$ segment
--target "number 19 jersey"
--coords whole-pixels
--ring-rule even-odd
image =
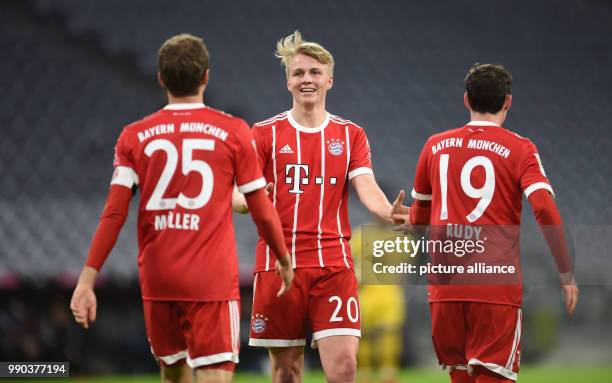
[[[495,256],[507,257],[503,263],[520,265],[518,243],[518,226],[520,222],[522,203],[522,194],[528,196],[536,190],[545,189],[554,195],[551,185],[545,174],[536,146],[529,140],[490,122],[482,121],[473,121],[463,127],[443,132],[430,137],[423,148],[418,161],[412,193],[414,199],[431,201],[431,225],[439,232],[441,226],[451,227],[468,225],[489,227],[489,232],[512,233],[517,242],[507,248],[513,250]],[[474,284],[457,285],[429,284],[429,298],[431,302],[465,300],[521,306],[522,289],[520,283],[484,286]]]
[[[141,193],[138,213],[139,275],[143,299],[169,301],[221,301],[239,299],[237,254],[231,213],[231,197],[235,182],[242,193],[249,193],[266,185],[258,164],[251,131],[244,121],[200,104],[172,104],[159,111],[124,128],[115,146],[114,173],[111,183],[131,188],[138,187]]]

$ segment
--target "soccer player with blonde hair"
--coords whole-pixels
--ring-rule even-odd
[[[361,333],[357,285],[349,243],[351,232],[348,217],[348,186],[352,185],[366,208],[381,221],[391,222],[394,209],[376,183],[372,170],[370,149],[364,129],[350,121],[326,112],[326,96],[333,84],[334,60],[330,52],[319,44],[303,40],[298,31],[278,41],[276,53],[286,71],[287,87],[293,98],[291,109],[254,125],[253,130],[259,160],[267,182],[271,183],[270,197],[280,216],[295,273],[294,288],[279,300],[273,299],[280,283],[273,278],[273,265],[269,247],[261,240],[257,244],[253,310],[249,345],[268,348],[271,360],[273,382],[300,382],[302,376],[306,328],[310,327],[313,333],[312,346],[318,348],[327,382],[351,382],[355,380],[357,347]]]

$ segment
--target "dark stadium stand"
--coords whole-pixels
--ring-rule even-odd
[[[474,62],[501,62],[514,75],[514,102],[506,127],[531,138],[538,147],[564,218],[575,230],[578,271],[589,284],[600,286],[609,303],[612,292],[610,241],[612,237],[612,125],[612,49],[612,3],[603,0],[490,2],[485,0],[429,2],[345,0],[289,1],[262,0],[216,1],[209,0],[151,1],[8,0],[0,2],[0,53],[0,86],[4,93],[0,109],[0,288],[16,279],[32,281],[71,279],[81,270],[112,173],[113,146],[122,126],[164,106],[164,96],[156,82],[156,51],[163,40],[176,33],[189,32],[203,37],[211,52],[211,81],[206,103],[242,117],[252,123],[291,108],[283,72],[273,53],[277,39],[299,29],[308,40],[320,41],[335,55],[336,67],[334,88],[328,96],[329,111],[364,126],[371,142],[376,176],[390,198],[401,188],[410,189],[417,157],[428,135],[463,124],[469,118],[462,104],[463,76]],[[131,215],[103,274],[109,279],[130,282],[136,275],[135,203]],[[254,260],[253,246],[257,236],[249,217],[235,217],[242,271],[247,283]],[[525,259],[530,268],[527,277],[539,282],[552,275],[552,259],[536,254]],[[355,198],[350,216],[354,226],[371,220]],[[542,241],[535,227],[532,242]],[[612,316],[607,308],[601,318]],[[529,210],[524,216],[533,224]]]

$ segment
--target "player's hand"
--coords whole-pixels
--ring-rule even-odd
[[[408,223],[409,219],[410,208],[403,205],[403,201],[405,197],[405,191],[401,189],[398,195],[392,206],[391,214],[391,218],[394,225],[400,225]]]
[[[564,294],[566,309],[569,315],[571,316],[575,310],[578,300],[579,290],[573,275],[568,276],[566,275],[562,275],[562,286]]]
[[[272,193],[274,185],[272,182],[270,182],[266,185],[265,190],[267,196],[268,196]]]
[[[76,322],[84,328],[88,329],[90,323],[93,323],[96,319],[97,300],[92,287],[78,284],[73,293],[70,305],[70,307]]]
[[[282,281],[282,285],[277,294],[277,297],[281,297],[283,295],[288,291],[291,286],[294,276],[294,272],[292,266],[290,261],[289,263],[289,256],[287,255],[284,260],[283,264],[278,260],[276,261],[275,268],[276,272],[280,277]]]

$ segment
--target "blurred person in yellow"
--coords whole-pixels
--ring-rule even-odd
[[[366,240],[362,234],[363,226],[354,231],[350,242],[351,250],[354,255],[356,274],[360,284],[359,293],[361,313],[362,337],[357,356],[357,381],[361,383],[369,383],[378,381],[384,383],[399,382],[398,375],[402,350],[402,331],[405,319],[403,287],[399,283],[391,284],[364,284],[361,275],[362,267],[368,267],[362,262],[366,256],[365,263],[369,263],[373,260],[361,251],[366,251],[366,245],[361,242]],[[364,226],[369,231],[367,238],[374,236],[378,238],[388,235],[387,231],[371,226]],[[388,279],[383,283],[389,283]],[[368,283],[373,282],[368,279]]]

